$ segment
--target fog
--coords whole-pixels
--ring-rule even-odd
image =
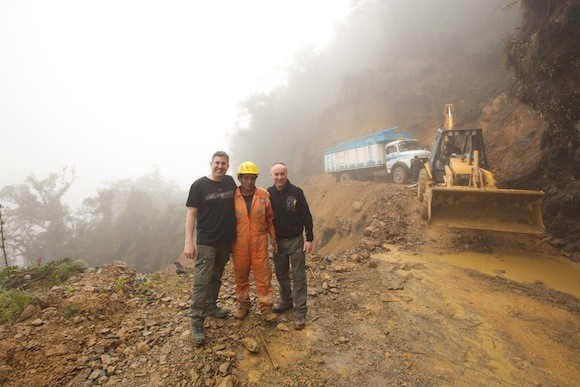
[[[95,266],[119,258],[141,271],[156,271],[175,260],[182,251],[186,191],[195,179],[208,173],[210,157],[215,150],[227,150],[231,156],[229,173],[235,175],[239,162],[255,161],[262,172],[256,184],[265,188],[272,184],[267,171],[276,160],[288,163],[290,180],[300,183],[305,178],[323,173],[323,148],[397,124],[419,136],[421,128],[431,131],[445,103],[452,101],[461,106],[463,117],[476,117],[487,102],[508,84],[509,73],[501,64],[503,40],[517,25],[518,10],[513,1],[413,0],[244,1],[200,2],[104,1],[0,2],[0,110],[1,148],[0,199],[4,201],[9,262],[31,262],[69,257],[80,258]]]
[[[424,147],[431,144],[433,127],[439,123],[443,106],[449,102],[456,102],[461,113],[461,119],[472,120],[480,114],[485,103],[510,83],[510,74],[502,63],[502,51],[505,37],[515,32],[521,17],[517,2],[506,0],[443,0],[435,2],[430,0],[370,0],[352,2],[348,16],[337,25],[331,40],[324,50],[305,47],[296,53],[291,63],[284,68],[285,81],[268,92],[255,92],[239,104],[247,120],[239,123],[234,131],[232,144],[234,163],[251,158],[265,173],[276,160],[288,164],[291,179],[299,180],[324,173],[323,149],[335,144],[396,125],[423,140]],[[270,185],[270,179],[259,177],[258,185]]]
[[[66,168],[75,170],[76,179],[64,199],[76,207],[85,198],[93,196],[104,183],[123,179],[134,179],[156,170],[186,190],[194,179],[208,172],[209,159],[215,150],[230,150],[231,133],[239,118],[238,102],[254,92],[266,92],[283,81],[284,74],[279,70],[288,64],[298,48],[309,45],[323,49],[330,37],[335,23],[347,14],[347,0],[292,1],[168,1],[13,1],[0,1],[0,143],[0,187],[22,183],[29,174],[42,178]]]

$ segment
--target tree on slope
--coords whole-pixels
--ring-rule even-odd
[[[32,175],[27,178],[23,184],[4,187],[0,193],[0,199],[4,205],[6,248],[14,264],[19,261],[25,264],[41,261],[51,261],[59,258],[73,234],[74,226],[74,220],[68,206],[62,202],[62,198],[67,192],[75,179],[74,170],[64,169],[61,174],[50,174],[46,179],[40,179]]]

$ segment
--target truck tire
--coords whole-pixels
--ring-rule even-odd
[[[396,165],[392,170],[392,177],[394,182],[398,184],[403,184],[407,181],[408,177],[408,171],[406,167],[402,165]]]
[[[352,178],[351,174],[347,172],[344,172],[340,174],[340,182],[347,182],[351,180],[352,180]]]
[[[417,185],[417,199],[419,202],[423,202],[426,188],[427,180],[427,172],[425,169],[421,169],[420,173],[419,174]]]

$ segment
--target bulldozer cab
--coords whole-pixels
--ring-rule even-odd
[[[473,164],[474,150],[479,151],[479,166],[484,169],[488,169],[488,161],[483,140],[482,129],[478,128],[465,128],[443,129],[438,129],[429,160],[432,176],[436,183],[440,184],[444,182],[445,170],[445,166],[452,166],[454,159],[461,159],[464,165],[467,161],[468,166]]]

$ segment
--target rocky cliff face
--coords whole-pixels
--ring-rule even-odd
[[[514,68],[517,81],[515,89],[516,96],[523,102],[530,105],[545,118],[547,125],[541,144],[543,152],[540,173],[543,179],[546,196],[543,213],[545,222],[551,234],[565,241],[567,250],[576,251],[580,249],[580,174],[580,126],[579,122],[580,98],[578,94],[580,67],[580,42],[578,24],[580,17],[580,4],[576,1],[556,1],[522,0],[523,22],[519,35],[511,37],[506,43],[505,49],[509,65]]]

